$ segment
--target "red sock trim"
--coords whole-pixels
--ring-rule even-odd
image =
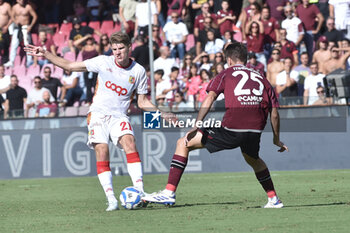
[[[110,168],[109,163],[111,162],[107,161],[97,161],[96,164],[97,170],[97,174],[100,174],[107,171],[111,171]]]
[[[268,191],[267,194],[268,197],[271,198],[275,196],[276,196],[276,192],[274,191]]]
[[[171,191],[175,192],[177,188],[176,186],[171,184],[167,184],[166,187],[166,189]]]
[[[141,162],[139,155],[139,153],[137,152],[132,152],[134,153],[130,153],[126,154],[127,163],[132,163]]]

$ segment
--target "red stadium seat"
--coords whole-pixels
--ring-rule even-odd
[[[70,52],[65,53],[63,57],[64,58],[71,61],[75,61],[76,60],[76,56],[74,52],[68,51]]]
[[[22,78],[26,76],[26,70],[25,66],[17,65],[15,63],[13,70],[13,74],[17,75],[18,79]]]
[[[103,21],[101,25],[100,30],[101,33],[105,33],[109,35],[113,33],[114,23],[112,20],[105,20],[107,21]]]
[[[194,35],[193,34],[189,34],[187,37],[186,46],[186,51],[189,51],[192,47],[196,46],[195,45]]]
[[[94,29],[99,31],[100,29],[100,22],[98,21],[93,21],[89,22],[88,26]]]
[[[109,32],[111,33],[107,35],[111,35],[113,33],[121,30],[121,24],[120,23],[116,23],[114,26],[114,27],[113,31]]]
[[[67,40],[65,38],[67,37],[63,34],[59,33],[55,33],[53,36],[53,40],[55,45],[58,46],[62,45],[63,44],[68,44]]]
[[[34,33],[31,34],[32,40],[32,42],[34,45],[37,44],[38,40],[38,34]]]
[[[53,28],[53,32],[56,33],[59,31],[59,24],[57,23],[50,23],[52,24],[47,24],[48,27]]]
[[[40,75],[40,66],[38,65],[34,67],[32,64],[27,70],[27,72],[26,76],[31,79],[32,79],[36,76]]]
[[[83,61],[82,54],[82,52],[79,52],[77,56],[76,61]]]
[[[57,79],[62,79],[63,73],[63,69],[59,67],[55,66],[55,69],[53,75],[52,73],[52,77],[59,78]]]
[[[59,31],[59,33],[65,35],[67,37],[69,37],[70,32],[72,29],[72,23],[63,23],[60,28]]]
[[[13,73],[13,68],[11,67],[6,67],[5,70],[5,75],[11,76]]]

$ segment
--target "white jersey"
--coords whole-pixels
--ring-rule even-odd
[[[107,56],[101,55],[84,61],[85,66],[89,72],[96,72],[98,75],[93,101],[88,112],[98,112],[105,115],[110,115],[118,117],[126,116],[130,104],[132,93],[136,90],[136,94],[147,94],[147,78],[145,70],[143,67],[134,61],[127,67],[120,67],[115,61],[114,56]]]

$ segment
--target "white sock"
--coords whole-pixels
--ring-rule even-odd
[[[98,174],[98,177],[101,185],[109,202],[112,202],[117,201],[114,194],[112,182],[112,175],[111,171],[105,171],[105,172]]]
[[[135,163],[127,163],[127,169],[132,181],[134,187],[138,188],[140,191],[144,192],[143,183],[143,175],[141,162],[137,162]]]

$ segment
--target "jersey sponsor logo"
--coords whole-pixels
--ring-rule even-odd
[[[127,89],[124,88],[113,83],[109,81],[108,80],[105,84],[105,86],[118,94],[118,96],[122,95],[126,95],[128,93]]]
[[[130,76],[129,79],[129,83],[134,84],[136,79],[134,78],[136,77]]]

